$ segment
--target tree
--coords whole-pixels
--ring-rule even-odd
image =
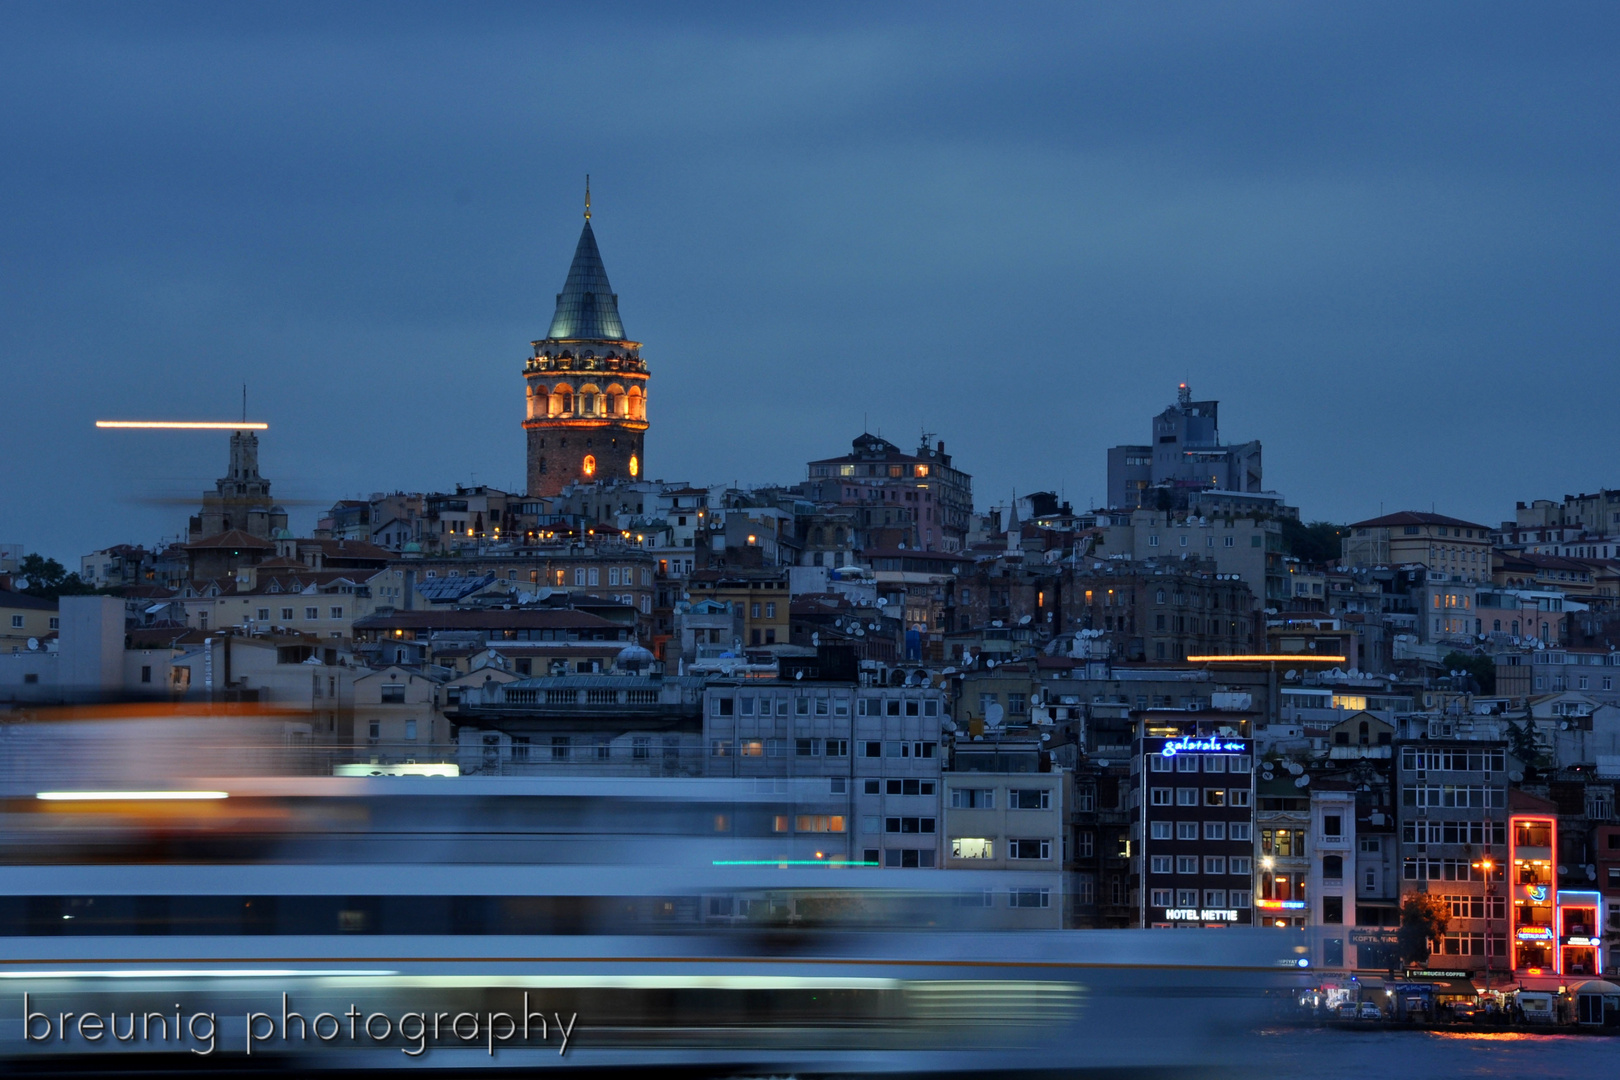
[[[83,581],[77,573],[68,573],[61,562],[31,552],[20,561],[17,575],[27,580],[29,586],[21,591],[28,595],[50,600],[55,600],[65,595],[90,595],[99,591],[92,585]]]
[[[1291,554],[1307,565],[1320,565],[1334,563],[1341,557],[1341,539],[1344,530],[1342,526],[1330,522],[1320,521],[1305,524],[1295,519],[1280,518],[1283,538]]]
[[[1431,951],[1431,944],[1443,936],[1450,922],[1450,907],[1437,895],[1416,891],[1405,894],[1400,911],[1401,918],[1396,949],[1396,959],[1403,966],[1413,962],[1426,963]]]
[[[1442,664],[1449,670],[1463,670],[1473,677],[1482,694],[1491,695],[1495,693],[1495,665],[1493,659],[1488,656],[1451,651],[1442,660]]]
[[[1512,755],[1529,767],[1534,768],[1541,763],[1542,755],[1537,743],[1537,736],[1534,717],[1527,713],[1523,727],[1509,720],[1505,731]]]

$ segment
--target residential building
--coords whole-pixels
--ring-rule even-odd
[[[1490,528],[1480,524],[1433,513],[1403,511],[1351,524],[1342,540],[1342,563],[1352,567],[1390,566],[1416,563],[1448,576],[1448,580],[1463,583],[1485,583],[1491,580],[1492,573]]]
[[[852,441],[852,453],[839,457],[808,462],[808,477],[814,487],[827,488],[823,481],[832,481],[835,489],[822,491],[823,501],[858,505],[870,502],[864,489],[882,492],[881,504],[906,509],[916,531],[918,545],[925,550],[958,551],[964,546],[973,509],[971,476],[955,468],[942,440],[934,444],[926,434],[915,454],[905,454],[894,443],[865,432]],[[926,499],[916,497],[925,492]]]
[[[1065,795],[1068,774],[1051,766],[1037,737],[994,737],[986,741],[957,741],[953,747],[949,768],[942,774],[943,864],[947,869],[997,869],[1027,873],[1028,883],[1009,883],[1005,896],[986,894],[979,900],[984,907],[1003,906],[1024,915],[1029,927],[1063,926],[1065,865],[1067,841]]]

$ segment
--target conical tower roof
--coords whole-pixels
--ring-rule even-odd
[[[617,307],[617,296],[612,292],[590,222],[587,218],[563,290],[557,297],[556,309],[547,337],[551,339],[582,339],[627,340]]]

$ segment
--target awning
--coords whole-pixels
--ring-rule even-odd
[[[1427,985],[1431,987],[1436,997],[1464,996],[1471,998],[1477,997],[1479,992],[1471,980],[1463,979],[1436,979],[1401,980],[1386,984],[1386,989],[1395,989],[1398,993],[1401,989]]]

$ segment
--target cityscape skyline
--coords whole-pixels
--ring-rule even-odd
[[[661,388],[647,477],[698,483],[800,482],[804,462],[836,452],[865,425],[904,446],[925,428],[947,439],[987,506],[1021,489],[1057,489],[1079,507],[1105,502],[1104,450],[1141,438],[1140,419],[1168,405],[1179,381],[1226,404],[1225,438],[1267,443],[1272,487],[1310,518],[1347,521],[1410,507],[1498,524],[1517,502],[1599,488],[1615,440],[1598,404],[1614,344],[1613,153],[1598,135],[1614,101],[1611,18],[1515,21],[1510,11],[1462,36],[1438,13],[1298,13],[1283,26],[1242,8],[1226,24],[1153,8],[1128,16],[1029,8],[991,29],[970,9],[947,9],[926,34],[901,17],[834,15],[813,32],[717,7],[678,24],[644,16],[616,37],[613,62],[574,17],[501,9],[463,16],[411,11],[385,34],[364,19],[307,13],[269,33],[252,17],[180,7],[88,23],[52,9],[23,9],[3,77],[13,93],[50,105],[48,128],[19,114],[5,121],[14,154],[0,181],[19,213],[6,227],[7,342],[20,409],[1,437],[7,455],[37,464],[5,478],[0,506],[48,508],[5,539],[59,555],[180,530],[166,501],[212,481],[220,441],[95,431],[103,415],[231,416],[243,382],[271,427],[264,465],[306,519],[335,497],[481,481],[517,490],[522,476],[521,406],[507,393],[529,342],[542,334],[571,249],[585,172],[593,172],[600,243]],[[627,75],[581,92],[498,61],[553,32]],[[938,61],[985,40],[973,81]],[[1082,63],[1043,65],[1041,36],[1061,37]],[[409,87],[388,60],[417,60]],[[683,47],[711,63],[670,66]],[[1362,111],[1349,117],[1338,104],[1352,88]],[[1579,430],[1586,454],[1557,452]]]

